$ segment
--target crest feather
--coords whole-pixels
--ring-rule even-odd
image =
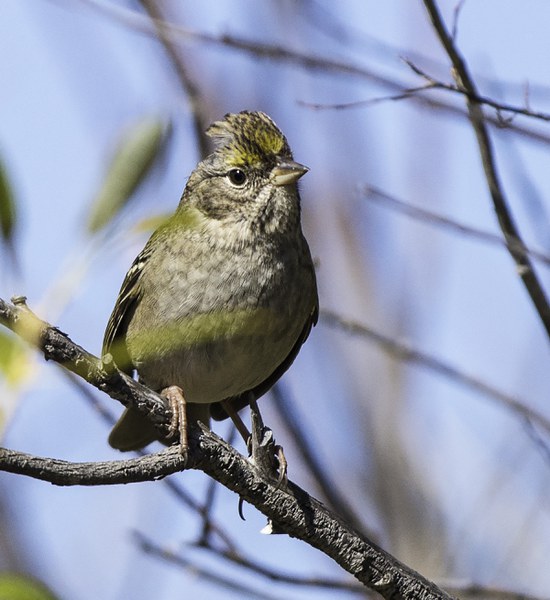
[[[293,158],[286,138],[271,118],[263,112],[243,111],[239,113],[227,113],[222,120],[214,122],[205,133],[212,138],[218,149],[227,151],[227,155],[231,160],[233,164],[251,164],[263,162],[268,156],[281,156]]]

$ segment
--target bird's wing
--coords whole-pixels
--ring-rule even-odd
[[[150,254],[150,246],[149,243],[136,258],[126,275],[120,290],[113,310],[108,322],[104,336],[102,354],[111,353],[118,368],[126,372],[132,372],[132,362],[128,353],[125,339],[128,325],[133,315],[141,294],[140,281],[141,274]]]

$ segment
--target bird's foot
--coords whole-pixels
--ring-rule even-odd
[[[182,455],[187,455],[188,449],[187,422],[186,402],[181,388],[177,386],[173,385],[163,389],[160,393],[164,397],[169,401],[172,412],[172,418],[168,433],[168,438],[170,439],[178,435],[179,437],[180,450]]]
[[[255,399],[250,400],[251,416],[251,426],[252,430],[248,445],[250,455],[254,464],[261,472],[269,477],[275,477],[277,480],[277,486],[286,485],[287,479],[287,462],[282,447],[276,444],[272,430],[264,425],[263,421],[258,409]]]

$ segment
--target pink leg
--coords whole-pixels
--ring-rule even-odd
[[[179,433],[179,441],[182,454],[186,454],[188,449],[187,425],[186,402],[181,388],[177,386],[173,385],[162,390],[160,394],[169,400],[172,411],[172,418],[169,431],[169,437],[172,437]]]

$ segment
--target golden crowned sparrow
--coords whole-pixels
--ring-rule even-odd
[[[294,161],[287,140],[272,120],[264,112],[245,112],[229,114],[209,127],[207,131],[217,148],[195,168],[190,176],[175,214],[156,230],[127,273],[105,332],[103,354],[111,353],[118,367],[128,372],[135,370],[144,384],[161,393],[180,389],[185,400],[187,419],[208,422],[210,416],[220,420],[246,406],[251,393],[255,399],[265,393],[290,366],[317,320],[318,302],[314,269],[309,249],[301,230],[299,195],[296,182],[308,169]],[[108,443],[121,450],[138,449],[159,438],[158,432],[144,416],[132,408],[127,408],[111,432]]]

